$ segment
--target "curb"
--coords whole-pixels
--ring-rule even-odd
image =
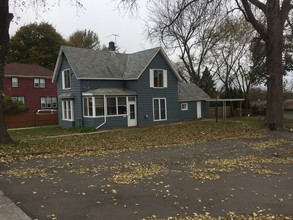
[[[4,195],[3,191],[0,190],[0,219],[3,220],[12,220],[10,219],[17,220],[31,220],[31,218],[26,215],[13,201]]]

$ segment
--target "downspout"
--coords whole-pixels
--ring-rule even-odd
[[[101,127],[106,124],[107,120],[105,119],[107,118],[106,115],[106,99],[104,94],[104,122],[103,122],[95,128],[97,130]]]

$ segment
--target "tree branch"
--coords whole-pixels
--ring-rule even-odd
[[[268,36],[267,35],[266,28],[260,23],[256,19],[252,11],[251,6],[248,2],[248,0],[242,0],[241,1],[243,6],[246,14],[246,17],[248,20],[253,26],[260,35],[263,40],[266,41],[267,41]],[[249,0],[250,1],[252,0]]]
[[[284,24],[288,17],[289,12],[293,7],[292,3],[291,5],[291,0],[284,0],[281,7],[281,14],[282,24]]]
[[[257,0],[249,0],[249,2],[252,2],[250,3],[254,5],[261,10],[265,15],[266,12],[266,8],[265,4],[264,4],[261,2]]]

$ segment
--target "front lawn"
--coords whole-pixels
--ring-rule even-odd
[[[245,118],[215,122],[215,120],[204,120],[180,123],[168,125],[154,126],[139,128],[114,129],[108,130],[95,131],[91,129],[62,129],[58,127],[48,127],[28,129],[14,130],[8,131],[15,141],[13,145],[0,146],[0,160],[5,162],[20,159],[26,160],[35,158],[73,156],[82,155],[99,155],[114,151],[139,150],[152,147],[173,146],[179,146],[214,140],[233,138],[258,137],[262,136],[266,130],[263,119],[258,117]]]

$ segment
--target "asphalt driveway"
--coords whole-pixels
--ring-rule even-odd
[[[208,213],[212,216],[226,216],[228,212],[233,212],[237,215],[283,215],[293,218],[293,134],[289,132],[273,132],[264,137],[253,139],[238,139],[222,140],[187,146],[157,147],[143,151],[122,152],[98,157],[88,157],[46,158],[35,160],[13,162],[0,164],[0,189],[33,219],[59,219],[63,220],[88,219],[149,219],[192,216],[196,213],[201,214]]]

